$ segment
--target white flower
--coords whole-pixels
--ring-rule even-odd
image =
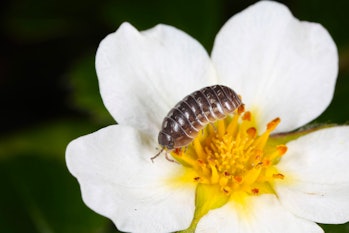
[[[283,4],[262,0],[230,19],[217,35],[211,57],[197,41],[173,27],[161,25],[146,31],[140,32],[126,22],[115,32],[109,35],[101,42],[96,59],[96,66],[102,98],[106,107],[118,123],[72,141],[67,148],[66,159],[69,170],[79,181],[84,202],[93,210],[111,219],[120,230],[128,232],[172,232],[196,227],[196,232],[241,232],[245,233],[254,232],[323,232],[316,223],[343,223],[349,220],[349,139],[349,126],[329,127],[307,133],[302,132],[287,136],[270,136],[271,130],[275,133],[292,131],[311,121],[321,114],[331,101],[338,70],[338,57],[336,47],[329,34],[321,25],[297,20]],[[234,158],[244,172],[219,174],[210,162],[205,163],[207,172],[190,160],[192,153],[199,155],[198,143],[204,148],[207,135],[213,135],[208,126],[198,140],[179,156],[172,154],[180,163],[173,163],[160,156],[153,162],[149,159],[158,152],[157,134],[160,130],[163,118],[172,107],[185,96],[198,89],[212,84],[225,84],[241,95],[247,111],[216,124],[219,130],[234,119],[241,125],[232,130],[233,134],[242,133],[241,138],[248,140],[255,146],[248,153],[262,153],[245,166],[240,160],[240,155]],[[246,147],[235,142],[229,141],[243,157],[247,152]],[[253,129],[246,136],[243,129]],[[187,159],[187,167],[180,164]]]

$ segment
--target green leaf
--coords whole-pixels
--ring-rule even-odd
[[[88,209],[82,201],[78,185],[75,179],[68,173],[65,164],[56,160],[40,158],[34,155],[28,155],[24,157],[19,156],[0,161],[0,176],[2,179],[2,190],[0,193],[0,227],[2,232],[11,233],[29,233],[33,232],[46,233],[64,232],[65,233],[87,233],[110,232],[112,224],[108,220]]]
[[[66,75],[69,79],[69,83],[70,83],[73,90],[69,103],[71,104],[73,108],[77,109],[80,111],[85,112],[95,121],[101,123],[105,125],[111,124],[115,124],[115,121],[108,112],[103,103],[100,95],[98,81],[97,76],[95,70],[95,58],[94,54],[89,54],[77,60],[72,67],[70,71],[68,71]]]
[[[91,122],[82,120],[66,120],[62,119],[62,120],[43,123],[20,131],[16,131],[8,135],[2,137],[0,141],[0,161],[15,156],[20,156],[33,155],[48,158],[48,157],[57,159],[63,161],[67,144],[74,139],[85,134],[91,133],[102,126],[94,126]]]

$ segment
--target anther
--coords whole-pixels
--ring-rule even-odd
[[[248,129],[247,128],[247,132],[246,130],[247,134],[251,137],[249,138],[254,138],[256,136],[256,132],[257,132],[256,128],[252,127]]]
[[[247,113],[246,111],[242,117],[242,120],[251,121],[251,112],[247,111]]]
[[[267,126],[267,130],[269,131],[273,131],[277,126],[280,122],[281,121],[280,118],[275,118],[275,119],[268,123]]]
[[[272,177],[276,179],[284,179],[284,175],[280,173],[276,174],[273,174]]]
[[[259,194],[259,189],[258,188],[254,188],[252,189],[251,190],[252,194],[257,195]]]
[[[281,155],[282,155],[286,153],[288,148],[287,147],[286,145],[278,145],[276,148],[280,156]]]
[[[245,109],[244,104],[242,104],[238,107],[237,111],[238,115],[241,115],[244,111]]]

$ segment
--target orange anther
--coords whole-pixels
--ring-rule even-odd
[[[238,115],[241,115],[245,110],[244,104],[242,104],[238,107],[237,111]]]
[[[258,188],[254,188],[252,189],[251,190],[252,194],[257,195],[259,194],[259,189]]]
[[[287,147],[286,145],[279,145],[277,146],[277,150],[280,156],[281,155],[282,155],[286,153],[288,148]]]
[[[234,176],[234,180],[238,182],[239,183],[243,182],[242,181],[242,177],[240,176]]]
[[[276,173],[278,174],[273,174],[272,177],[276,179],[284,179],[284,175],[280,173]]]
[[[251,121],[251,113],[252,112],[249,111],[245,112],[243,116],[242,115],[242,120]]]
[[[271,131],[275,129],[280,122],[281,121],[280,118],[275,118],[275,119],[268,123],[267,126],[267,130]]]
[[[249,138],[254,138],[256,135],[257,131],[255,127],[250,127],[252,128],[247,129],[246,133],[247,131],[247,134],[251,137]]]

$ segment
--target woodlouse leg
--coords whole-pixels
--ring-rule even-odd
[[[169,158],[167,151],[165,153],[165,157],[168,161],[173,162],[177,162],[173,159]]]

